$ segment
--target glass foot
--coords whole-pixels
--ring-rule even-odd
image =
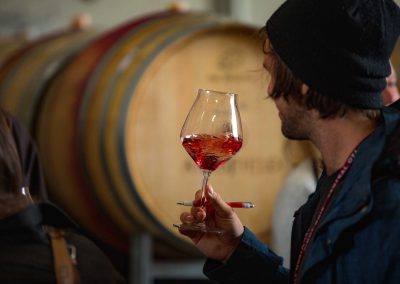
[[[183,230],[191,231],[195,231],[207,233],[221,234],[224,232],[220,229],[216,228],[211,228],[207,227],[205,223],[192,223],[190,224],[173,224],[173,226],[179,228]]]

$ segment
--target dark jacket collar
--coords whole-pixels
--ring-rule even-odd
[[[335,219],[350,215],[356,211],[366,203],[370,199],[371,191],[372,170],[376,162],[381,155],[389,139],[399,123],[400,117],[400,113],[396,110],[386,108],[382,110],[383,121],[374,132],[365,139],[360,145],[354,161],[346,176],[341,189],[339,192],[332,205],[333,210],[330,211],[321,226]],[[349,194],[353,197],[348,198]]]
[[[40,202],[42,203],[38,203],[38,205],[42,214],[43,219],[42,222],[45,225],[47,225],[60,228],[77,228],[78,226],[63,210],[52,203],[48,202]]]
[[[399,123],[400,117],[400,113],[393,109],[387,108],[382,111],[383,115],[383,123],[368,137],[360,144],[356,157],[343,182],[342,187],[331,206],[331,209],[323,220],[317,232],[313,243],[308,254],[313,257],[307,258],[303,268],[306,271],[320,261],[328,256],[332,251],[333,245],[343,231],[363,218],[370,212],[373,202],[371,184],[371,172],[375,162],[380,156],[388,139]],[[341,221],[331,225],[325,230],[321,230],[327,225],[340,219]],[[319,231],[324,231],[325,233],[319,235]]]

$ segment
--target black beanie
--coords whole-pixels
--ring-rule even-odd
[[[391,0],[286,0],[266,23],[266,28],[269,39],[273,48],[292,72],[312,89],[324,95],[329,96],[347,105],[358,108],[375,109],[383,106],[381,93],[386,86],[386,78],[391,72],[389,59],[400,31],[400,8]]]

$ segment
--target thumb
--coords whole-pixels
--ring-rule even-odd
[[[215,211],[215,213],[219,215],[221,217],[227,217],[231,215],[232,213],[232,208],[227,204],[222,199],[219,194],[216,193],[210,185],[207,185],[206,196],[207,199],[212,206]]]

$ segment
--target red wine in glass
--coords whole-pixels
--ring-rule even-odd
[[[182,145],[195,162],[200,169],[212,172],[218,168],[218,167],[223,165],[239,151],[242,145],[242,137],[234,137],[228,134],[216,136],[204,134],[200,135],[193,134],[182,138]]]
[[[243,141],[241,121],[237,101],[237,95],[233,93],[229,93],[209,90],[200,89],[194,102],[187,116],[181,131],[181,139],[182,145],[203,173],[203,177],[201,201],[202,207],[204,200],[204,192],[207,186],[208,179],[211,173],[227,162],[241,149]],[[187,229],[206,232],[213,232],[222,233],[218,229],[212,228],[207,228],[204,222],[190,225],[175,225]]]

